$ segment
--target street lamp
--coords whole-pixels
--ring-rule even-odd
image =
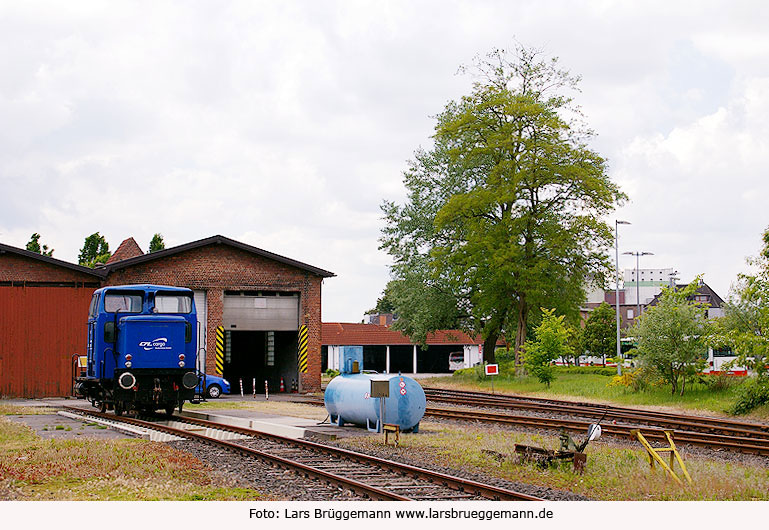
[[[632,224],[626,221],[615,220],[615,262],[616,266],[615,285],[615,302],[616,324],[616,344],[617,362],[617,371],[618,375],[622,375],[621,364],[620,333],[619,291],[619,279],[618,248],[618,224]]]
[[[639,268],[639,264],[640,256],[653,255],[653,252],[623,252],[623,255],[634,255],[637,259],[635,279],[637,295],[637,308],[636,319],[640,314],[640,287]]]

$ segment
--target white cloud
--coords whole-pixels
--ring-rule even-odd
[[[617,214],[635,223],[623,230],[623,243],[649,246],[661,266],[671,266],[719,277],[717,289],[739,270],[744,255],[757,251],[758,235],[767,223],[760,204],[767,191],[763,170],[767,162],[767,90],[769,45],[763,26],[764,4],[757,2],[649,2],[641,6],[622,2],[268,2],[237,1],[208,3],[3,3],[0,13],[0,242],[23,247],[32,232],[39,232],[60,258],[74,261],[85,236],[99,230],[114,247],[131,235],[145,248],[154,232],[162,232],[169,246],[220,233],[338,273],[324,284],[324,319],[357,321],[373,305],[387,280],[388,257],[377,250],[382,199],[402,200],[401,172],[417,147],[430,144],[433,119],[447,101],[467,92],[471,79],[455,75],[458,66],[495,47],[510,47],[515,40],[541,49],[584,78],[578,100],[599,135],[595,143],[634,202]]]

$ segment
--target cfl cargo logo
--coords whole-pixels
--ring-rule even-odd
[[[164,350],[171,349],[171,347],[167,345],[167,338],[161,337],[162,338],[157,338],[151,341],[142,341],[137,344],[141,347],[146,351],[153,350]]]

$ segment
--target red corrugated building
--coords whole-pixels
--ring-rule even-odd
[[[84,353],[86,344],[85,321],[90,300],[94,289],[100,286],[102,278],[99,273],[90,269],[38,254],[0,244],[0,395],[31,397],[70,395],[74,355]]]

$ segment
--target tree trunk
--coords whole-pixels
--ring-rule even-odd
[[[671,366],[670,372],[671,386],[672,386],[671,395],[675,395],[677,391],[677,375],[674,370]]]
[[[528,312],[528,308],[525,299],[525,295],[521,294],[519,297],[518,306],[517,328],[515,342],[515,365],[518,366],[521,364],[520,353],[526,339],[526,328]]]
[[[495,352],[496,346],[497,341],[499,336],[499,328],[494,328],[496,329],[491,330],[484,341],[483,346],[484,351],[483,354],[483,359],[489,364],[496,364]]]
[[[684,395],[686,380],[686,374],[684,373],[682,377],[682,383],[681,385],[680,396],[682,396]]]

